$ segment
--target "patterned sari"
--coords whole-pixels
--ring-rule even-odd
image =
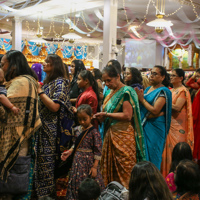
[[[69,98],[69,83],[67,79],[62,78],[58,78],[43,86],[43,90],[48,97],[56,103],[60,103],[60,108],[58,112],[52,112],[44,105],[42,101],[39,102],[39,107],[40,115],[42,122],[42,126],[39,130],[36,140],[36,158],[37,160],[34,173],[34,197],[38,198],[48,196],[55,197],[55,178],[54,174],[56,167],[56,162],[60,157],[60,153],[67,149],[71,146],[70,142],[72,138],[71,130],[73,123],[73,116],[72,107]]]
[[[128,86],[124,86],[114,93],[111,93],[111,90],[108,90],[105,95],[103,106],[103,110],[111,113],[123,112],[123,101],[129,101],[133,108],[133,112],[134,130],[131,122],[121,121],[115,120],[111,118],[106,118],[104,122],[105,122],[104,135],[104,141],[102,154],[101,165],[102,175],[104,180],[105,186],[112,181],[118,181],[127,188],[128,188],[129,181],[132,169],[137,162],[141,161],[146,159],[145,155],[145,151],[143,133],[141,125],[141,121],[140,117],[139,106],[137,95],[134,89]]]
[[[32,137],[41,125],[41,121],[40,120],[38,111],[37,90],[37,83],[35,79],[28,75],[24,76],[19,76],[13,79],[6,84],[6,86],[8,93],[8,97],[12,104],[13,104],[20,109],[17,116],[12,113],[13,112],[8,112],[8,115],[6,123],[0,122],[0,138],[1,136],[0,143],[0,179],[6,180],[9,171],[15,163],[20,152],[20,148],[25,140],[26,140]],[[29,104],[31,108],[27,109],[27,101],[30,100]]]
[[[10,168],[15,164],[16,160],[23,150],[24,152],[23,144],[29,140],[28,146],[29,150],[27,148],[27,153],[32,156],[31,163],[31,167],[29,175],[29,186],[27,194],[20,195],[16,195],[12,198],[19,200],[27,200],[31,198],[32,183],[33,171],[35,161],[34,156],[34,152],[33,148],[35,144],[35,140],[34,139],[36,131],[41,127],[41,123],[38,110],[38,102],[37,87],[37,83],[35,79],[28,75],[20,76],[15,78],[8,82],[7,81],[6,87],[8,91],[8,98],[16,107],[20,108],[19,112],[17,116],[10,112],[7,113],[7,119],[5,124],[0,119],[0,137],[1,135],[0,144],[0,172],[1,178],[5,180],[9,172]],[[28,103],[31,106],[28,110]]]
[[[172,113],[171,124],[168,136],[167,137],[165,148],[163,152],[162,159],[161,170],[164,177],[166,177],[169,172],[171,165],[171,161],[172,153],[173,149],[177,143],[182,142],[187,142],[190,146],[193,151],[194,138],[193,133],[193,123],[192,110],[191,99],[189,91],[183,86],[174,91],[172,89],[172,103],[175,104],[179,97],[180,98],[184,98],[187,100],[186,101],[183,107],[180,112],[174,111]]]
[[[150,113],[142,104],[140,108],[143,128],[145,141],[147,160],[155,164],[158,169],[160,169],[160,167],[162,159],[162,155],[167,135],[169,131],[171,121],[172,99],[172,95],[170,90],[166,87],[161,87],[152,91],[153,92],[147,93],[150,88],[149,86],[144,92],[144,97],[147,102],[153,106],[157,99],[161,96],[165,97],[166,101],[166,103],[162,110],[165,114],[164,116],[161,116],[154,118],[147,119],[150,114]]]

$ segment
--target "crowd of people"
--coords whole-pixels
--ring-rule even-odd
[[[179,200],[200,199],[200,156],[199,152],[200,144],[199,132],[200,128],[200,70],[198,69],[194,75],[185,81],[185,72],[181,69],[174,69],[168,74],[165,68],[157,65],[153,67],[149,77],[143,76],[137,68],[127,68],[123,75],[120,63],[116,60],[110,60],[102,71],[95,69],[91,72],[85,68],[84,63],[80,60],[72,61],[70,70],[73,77],[70,81],[68,69],[58,55],[48,54],[42,67],[47,76],[41,84],[35,70],[30,68],[26,59],[22,53],[15,50],[11,50],[1,57],[0,82],[0,200],[23,199],[43,200],[60,199],[78,200],[85,199],[89,200],[98,199],[109,183],[116,181],[129,190],[128,200]],[[62,181],[62,195],[57,191]],[[194,98],[190,96],[195,92]]]

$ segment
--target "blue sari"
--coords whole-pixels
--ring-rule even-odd
[[[154,118],[147,119],[150,114],[150,113],[141,103],[140,108],[141,116],[143,129],[144,133],[144,137],[146,150],[146,156],[147,160],[155,164],[158,169],[160,169],[161,164],[162,160],[162,155],[164,148],[167,135],[168,134],[171,122],[172,102],[172,95],[170,90],[166,87],[161,87],[147,94],[148,90],[149,91],[150,87],[148,87],[144,92],[144,97],[147,102],[152,105],[154,105],[157,99],[161,96],[165,97],[166,101],[166,103],[162,109],[161,111],[164,111],[165,115]]]

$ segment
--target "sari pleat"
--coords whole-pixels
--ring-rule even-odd
[[[171,120],[171,116],[172,100],[171,91],[166,87],[161,87],[156,89],[149,93],[147,92],[150,88],[149,86],[144,92],[144,97],[147,102],[152,105],[153,105],[160,96],[161,95],[165,97],[166,101],[166,103],[162,109],[162,110],[165,114],[165,115],[149,119],[148,117],[150,113],[142,104],[140,108],[141,114],[142,122],[144,133],[146,152],[147,160],[155,164],[158,169],[160,169],[162,158],[162,154],[164,149],[165,143],[170,126]]]
[[[136,163],[137,162],[136,155],[136,145],[135,141],[134,130],[130,123],[129,122],[123,123],[125,122],[120,122],[110,127],[105,136],[104,141],[102,156],[101,164],[102,172],[104,179],[104,181],[106,185],[112,181],[114,180],[119,182],[123,184],[127,189],[130,177],[131,172],[133,167]]]
[[[145,152],[143,133],[141,125],[141,120],[139,110],[139,105],[136,92],[130,87],[124,86],[115,93],[110,94],[110,90],[106,92],[106,96],[104,100],[103,109],[109,113],[122,112],[122,108],[124,100],[125,95],[129,95],[129,101],[133,108],[134,129],[131,122],[120,121],[114,120],[110,118],[106,118],[105,122],[104,135],[104,141],[102,153],[101,165],[102,175],[104,180],[105,186],[112,181],[117,181],[123,185],[128,189],[128,185],[132,169],[137,162],[141,161],[146,159]]]
[[[178,89],[179,90],[172,91],[172,103],[175,104],[178,99],[183,92],[185,93],[186,102],[180,112],[172,112],[171,126],[170,127],[169,133],[167,137],[165,148],[163,152],[162,158],[161,171],[164,177],[166,177],[169,172],[171,165],[172,159],[171,161],[172,153],[173,149],[177,143],[182,142],[187,142],[190,146],[193,151],[194,140],[193,129],[193,121],[192,112],[191,99],[189,91],[183,86]]]

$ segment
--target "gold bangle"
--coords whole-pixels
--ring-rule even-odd
[[[143,99],[142,104],[144,105],[146,101],[147,100]]]
[[[105,115],[107,118],[107,112],[106,110],[106,115]]]

